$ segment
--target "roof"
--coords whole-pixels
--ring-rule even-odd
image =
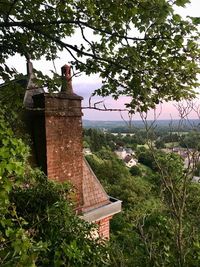
[[[127,155],[124,159],[124,162],[127,163],[133,158],[131,155]]]
[[[10,82],[7,82],[0,84],[0,88],[8,87],[9,86],[13,84],[13,85],[18,84],[24,88],[26,88],[26,87],[28,83],[28,76],[26,75],[24,75],[20,77],[9,81]]]
[[[23,100],[26,87],[27,87],[28,80],[27,76],[23,75],[21,75],[21,76],[8,82],[3,82],[5,83],[0,84],[0,99],[2,104],[9,102],[9,103],[13,103],[13,100],[17,98],[18,99]]]
[[[7,87],[11,88],[10,93],[6,95],[9,97],[15,97],[16,93],[16,91],[11,87],[19,87],[20,89],[20,96],[22,93],[22,98],[24,95],[24,98],[23,103],[26,108],[32,108],[33,106],[33,101],[32,96],[36,94],[44,93],[44,91],[42,88],[38,88],[36,84],[33,82],[34,78],[34,74],[32,73],[28,74],[30,75],[22,75],[19,77],[10,81],[0,84],[0,90],[3,90],[9,88]]]
[[[83,165],[83,200],[84,204],[83,208],[83,212],[86,212],[90,210],[101,206],[106,204],[110,203],[109,197],[102,186],[94,173],[85,159],[84,158]]]

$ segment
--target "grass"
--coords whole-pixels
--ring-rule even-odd
[[[171,148],[179,146],[179,142],[168,142],[170,143],[165,143],[166,148]]]

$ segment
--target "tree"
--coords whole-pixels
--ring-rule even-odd
[[[151,151],[150,151],[146,149],[146,151],[142,152],[138,155],[138,162],[143,164],[151,168],[153,168],[154,164],[154,157],[153,159],[152,155]]]
[[[157,149],[164,148],[165,148],[165,144],[163,140],[162,139],[158,139],[155,141],[155,145]]]
[[[120,180],[124,177],[129,176],[130,175],[128,170],[125,165],[124,162],[117,157],[114,152],[113,152],[109,149],[104,148],[92,155],[88,155],[86,158],[97,176],[98,179],[102,182],[105,187],[109,184],[118,184]],[[113,191],[111,195],[113,194],[117,197],[115,192]]]
[[[1,49],[0,48],[1,77],[6,81],[14,75],[14,70],[8,68],[6,64],[7,57],[17,54],[39,60],[44,54],[47,60],[55,60],[58,51],[65,50],[72,59],[71,63],[76,71],[83,71],[87,74],[99,73],[102,79],[103,85],[94,93],[104,96],[111,95],[116,99],[121,95],[131,96],[131,100],[127,107],[133,112],[138,110],[145,111],[163,100],[179,100],[183,98],[190,98],[194,96],[194,89],[198,86],[197,77],[199,70],[197,59],[199,55],[199,49],[197,41],[199,34],[197,28],[199,18],[192,18],[182,19],[173,9],[178,6],[184,7],[190,0],[177,0],[173,1],[161,0],[152,1],[128,0],[109,1],[105,0],[83,0],[79,1],[71,0],[64,1],[40,0],[33,2],[27,1],[15,1],[3,0],[0,5],[1,14],[0,27]],[[76,43],[70,39],[75,32],[79,32],[79,42]]]
[[[189,132],[189,133],[185,135],[180,138],[180,145],[185,148],[191,148],[199,150],[200,148],[200,135],[199,131],[193,131]]]
[[[197,176],[200,176],[200,163],[199,161],[196,165],[195,172],[193,173]]]
[[[129,171],[130,171],[131,175],[134,176],[141,176],[142,174],[142,173],[141,169],[137,166],[132,166]]]
[[[27,161],[29,150],[22,140],[16,137],[6,121],[4,113],[0,110],[0,266],[63,266],[104,266],[109,264],[107,245],[92,237],[92,233],[96,230],[95,226],[84,221],[74,214],[72,198],[73,190],[69,184],[59,184],[48,180],[46,176],[40,171],[36,169],[31,169]]]
[[[116,167],[115,163],[109,151],[104,150],[96,156],[89,156],[88,158],[94,171],[105,185],[109,194],[115,193],[118,198],[123,200],[123,211],[114,217],[111,223],[111,241],[118,252],[111,252],[111,258],[115,266],[177,266],[182,267],[191,266],[199,266],[200,262],[199,258],[200,252],[200,247],[199,240],[200,236],[199,217],[197,210],[199,210],[200,186],[198,183],[192,183],[192,174],[190,169],[185,169],[183,162],[180,156],[173,153],[163,153],[150,150],[152,161],[152,170],[137,176],[131,176],[130,173],[126,172],[123,165],[118,162],[121,170],[120,175],[120,179],[116,179],[119,171]],[[107,164],[109,161],[109,169]]]
[[[28,153],[28,147],[23,144],[22,140],[15,138],[14,134],[9,127],[7,122],[5,121],[5,117],[1,109],[0,116],[0,241],[1,245],[0,256],[0,263],[2,266],[6,266],[5,263],[10,263],[11,257],[13,265],[16,258],[18,263],[23,266],[24,265],[30,266],[34,261],[37,256],[37,252],[34,256],[34,250],[37,250],[37,244],[29,237],[24,228],[25,223],[24,219],[17,216],[15,204],[10,200],[10,193],[14,190],[21,186],[22,186],[24,175],[26,171],[26,160]]]
[[[191,182],[193,173],[192,175],[190,168],[186,169],[184,167],[183,160],[177,155],[173,153],[168,153],[170,154],[155,155],[155,161],[157,165],[158,174],[156,182],[158,186],[157,189],[160,194],[166,210],[167,212],[168,223],[166,225],[168,229],[167,230],[171,236],[167,250],[168,261],[172,263],[174,261],[173,266],[199,266],[199,233],[198,216],[195,212],[199,205],[198,203],[200,186]]]

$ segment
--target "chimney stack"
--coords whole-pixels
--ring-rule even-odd
[[[36,153],[39,167],[40,165],[43,171],[47,174],[48,178],[60,182],[69,181],[75,186],[76,194],[77,208],[81,207],[83,203],[82,186],[83,188],[83,164],[82,141],[82,121],[81,102],[83,98],[73,93],[70,66],[64,65],[62,68],[62,85],[61,92],[52,94],[44,93],[33,96],[34,108],[33,106],[34,120],[33,132]]]
[[[81,211],[81,218],[89,222],[95,222],[98,226],[98,235],[105,239],[109,239],[109,222],[113,215],[121,211],[121,201],[108,196],[87,162],[84,159],[82,145],[82,121],[81,102],[83,98],[73,93],[71,71],[70,66],[66,65],[62,66],[62,87],[59,93],[50,93],[41,92],[42,89],[36,87],[32,80],[33,76],[31,63],[27,62],[29,78],[28,85],[25,97],[25,106],[27,109],[27,114],[32,134],[34,147],[33,152],[35,159],[34,163],[41,168],[45,172],[49,179],[61,182],[70,181],[75,188],[76,204],[77,211]]]

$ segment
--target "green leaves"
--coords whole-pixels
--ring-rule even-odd
[[[59,1],[55,2],[39,0],[32,5],[27,1],[16,1],[12,4],[8,1],[4,1],[2,11],[2,20],[0,24],[0,32],[2,41],[1,64],[1,76],[7,81],[13,74],[4,66],[5,60],[8,56],[18,53],[24,56],[30,55],[32,59],[39,59],[44,55],[48,61],[56,58],[59,51],[65,51],[76,71],[84,72],[88,75],[95,73],[99,73],[104,83],[101,89],[96,90],[96,94],[104,96],[112,95],[115,99],[122,95],[130,96],[132,100],[128,104],[132,112],[148,110],[164,100],[177,100],[194,97],[195,88],[199,85],[196,82],[199,71],[198,59],[199,55],[199,46],[198,42],[199,34],[198,30],[199,18],[188,18],[184,20],[174,11],[174,7],[179,6],[183,7],[190,1],[186,0],[169,1],[163,0],[147,1],[132,1],[127,0],[109,1],[104,0],[100,1],[93,0],[89,1],[83,0],[77,2],[73,0],[63,2]],[[58,80],[44,77],[46,84],[50,90],[58,90]],[[192,42],[197,49],[187,50],[186,42]],[[79,35],[78,40],[70,39],[78,29]],[[194,68],[189,67],[191,61]]]
[[[184,4],[190,3],[190,0],[176,0],[175,3],[177,6],[181,6],[183,7],[186,5]]]
[[[200,23],[200,17],[190,17],[192,21],[195,25],[199,25]]]
[[[92,232],[96,228],[88,224],[77,217],[73,210],[73,203],[69,201],[73,192],[72,186],[67,183],[58,184],[47,180],[47,177],[40,171],[31,169],[27,161],[29,150],[27,146],[23,143],[21,139],[17,139],[5,119],[5,115],[3,110],[1,110],[0,117],[0,240],[1,244],[0,255],[0,266],[22,266],[26,267],[45,266],[102,266],[103,263],[108,263],[107,254],[107,246],[91,238]]]
[[[1,244],[0,257],[0,265],[3,266],[63,266],[102,266],[110,261],[107,257],[107,248],[105,244],[101,243],[97,240],[92,239],[92,232],[96,228],[79,219],[74,213],[73,208],[73,203],[69,202],[72,186],[67,183],[60,184],[48,181],[46,176],[40,171],[30,169],[26,160],[28,154],[28,150],[21,140],[15,138],[13,133],[1,116],[0,125],[0,168],[1,172],[0,181],[0,240]],[[8,134],[3,136],[3,132]]]

